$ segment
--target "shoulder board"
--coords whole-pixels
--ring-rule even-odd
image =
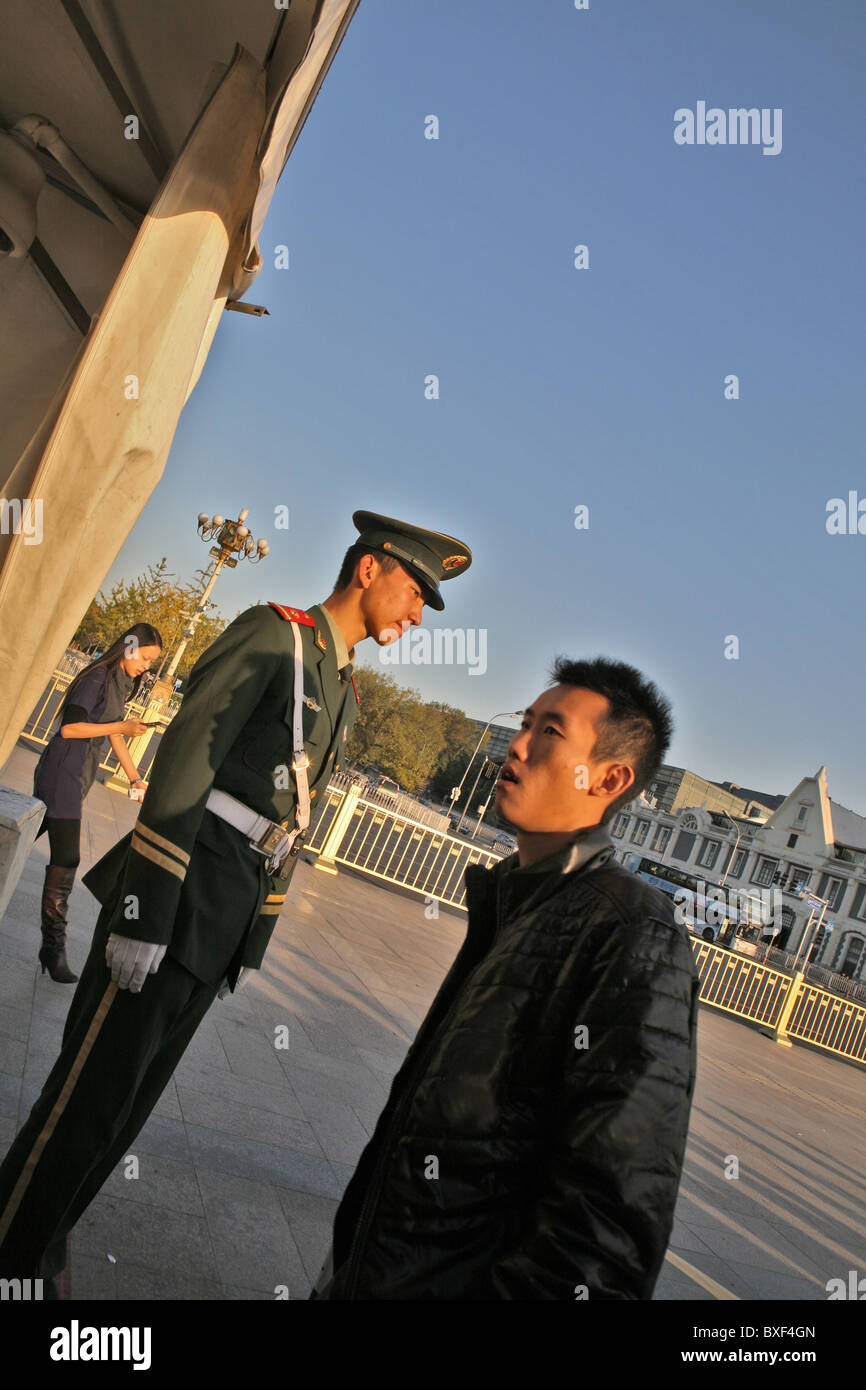
[[[316,622],[313,617],[303,610],[292,608],[269,600],[269,606],[273,608],[284,620],[298,623],[304,625],[314,627]]]

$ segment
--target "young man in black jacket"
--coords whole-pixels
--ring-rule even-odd
[[[467,938],[417,1035],[337,1213],[332,1248],[313,1297],[332,1299],[650,1299],[666,1251],[683,1161],[694,1081],[698,981],[686,929],[676,921],[669,897],[615,863],[607,822],[653,778],[666,752],[672,729],[668,702],[635,668],[605,659],[577,663],[559,659],[552,684],[525,712],[498,781],[496,808],[517,830],[518,852],[490,869],[467,870]]]

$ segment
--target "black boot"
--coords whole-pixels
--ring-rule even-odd
[[[42,967],[42,974],[47,969],[53,981],[63,983],[75,983],[79,978],[70,969],[67,961],[65,946],[67,921],[66,916],[68,899],[75,880],[76,869],[49,864],[46,869],[41,908],[41,921],[43,944],[39,952],[39,961]]]

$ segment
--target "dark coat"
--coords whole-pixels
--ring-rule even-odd
[[[34,772],[34,795],[46,803],[46,818],[81,819],[82,804],[96,777],[99,765],[108,752],[108,737],[65,739],[59,728],[44,749]],[[109,724],[123,719],[125,704],[133,689],[133,681],[117,666],[98,666],[84,675],[65,698],[60,713],[61,729],[64,724],[78,722]]]
[[[514,856],[491,869],[467,869],[469,931],[393,1085],[390,1097],[336,1216],[333,1257],[335,1275],[322,1296],[335,1299],[650,1299],[667,1247],[684,1154],[695,1073],[698,979],[686,930],[674,920],[670,899],[612,861],[565,874],[519,870]]]
[[[136,827],[84,876],[83,881],[111,914],[109,930],[147,942],[168,944],[168,953],[206,984],[219,983],[231,963],[259,968],[289,886],[265,872],[265,858],[250,848],[247,837],[205,808],[212,787],[227,792],[258,813],[293,828],[297,788],[290,770],[293,751],[294,653],[291,623],[268,604],[242,612],[201,656],[191,673],[181,707],[161,739]],[[358,711],[353,683],[340,677],[331,632],[317,607],[312,609],[313,625],[301,625],[304,659],[303,741],[310,763],[308,774],[313,814],[333,771],[341,765],[346,740]]]

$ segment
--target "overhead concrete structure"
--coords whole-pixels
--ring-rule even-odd
[[[0,437],[0,764],[5,760],[47,679],[164,470],[181,409],[202,369],[222,312],[246,294],[262,263],[256,244],[275,185],[360,0],[183,0],[150,0],[146,5],[112,0],[0,0],[0,336],[0,410],[5,425]]]

